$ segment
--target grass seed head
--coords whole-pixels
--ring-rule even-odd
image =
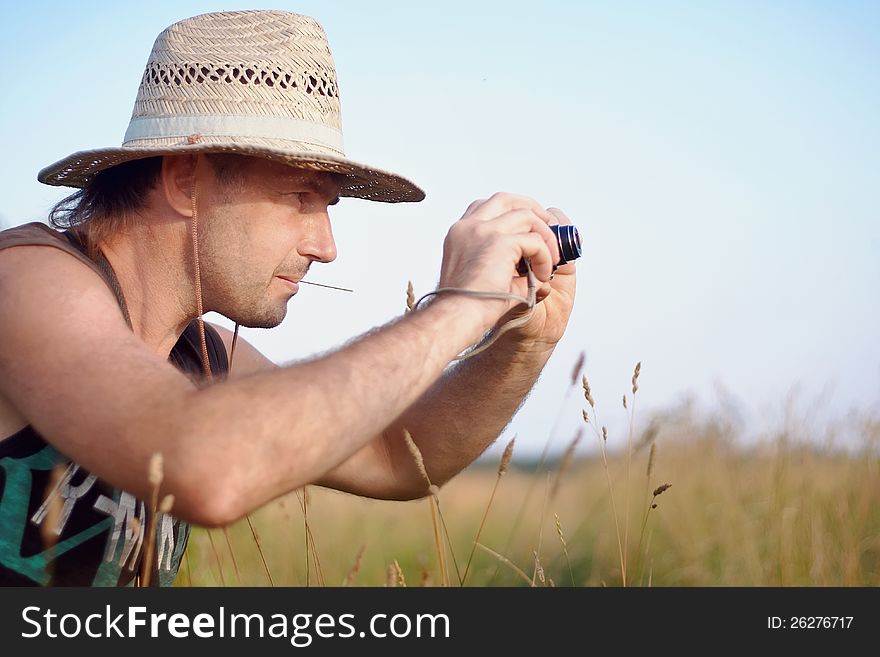
[[[386,576],[386,586],[391,587],[406,587],[405,579],[401,568],[397,560],[395,558],[389,566]]]
[[[412,281],[408,281],[406,303],[408,312],[413,310],[415,301],[414,292]]]
[[[533,550],[533,552],[535,563],[536,571],[538,578],[542,584],[546,584],[545,573],[537,552]]]
[[[568,548],[566,543],[558,514],[554,513],[556,530],[562,544],[564,550]]]
[[[42,543],[45,551],[56,545],[60,534],[59,523],[64,505],[63,499],[60,489],[67,474],[67,463],[58,463],[52,468],[46,488],[48,504],[46,513],[39,526]]]
[[[498,476],[500,477],[504,475],[508,469],[511,461],[516,435],[510,441],[504,450],[498,471]]]
[[[347,586],[351,585],[354,579],[360,570],[366,546],[365,544],[362,544],[355,558],[355,562],[343,581],[343,586]]]
[[[148,473],[148,477],[151,487],[156,488],[161,485],[164,477],[163,468],[163,459],[162,454],[157,452],[152,455],[150,459]]]
[[[582,386],[584,390],[584,396],[589,405],[594,408],[594,401],[591,393],[591,389],[588,380],[584,374],[582,377]]]
[[[160,513],[166,514],[170,513],[173,507],[175,499],[173,494],[169,494],[164,496],[160,504],[158,509]]]
[[[575,363],[572,370],[571,377],[571,386],[576,385],[577,380],[577,376],[580,372],[584,364],[585,360],[585,352],[581,351],[578,358]]]
[[[130,517],[128,523],[128,528],[132,536],[138,536],[141,530],[141,523],[138,517]]]
[[[577,446],[582,436],[583,430],[579,428],[577,433],[566,449],[561,461],[559,470],[560,476],[565,473],[571,464]]]
[[[660,495],[664,492],[670,488],[671,488],[672,484],[668,483],[665,483],[658,487],[652,492],[655,497]]]
[[[637,382],[640,372],[641,363],[639,361],[635,368],[634,373],[632,379],[632,393],[634,394],[637,392],[638,388]]]
[[[404,439],[409,450],[413,458],[418,470],[430,489],[432,484],[426,470],[422,454],[412,438],[411,434],[405,429],[403,429]]]

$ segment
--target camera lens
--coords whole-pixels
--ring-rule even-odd
[[[560,260],[556,266],[560,266],[565,264],[580,257],[582,253],[580,236],[575,226],[571,225],[549,225],[550,228],[556,236],[560,254]]]

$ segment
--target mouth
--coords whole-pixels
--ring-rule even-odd
[[[293,278],[282,276],[275,277],[279,279],[295,293],[297,292],[299,288],[298,284],[298,280]]]

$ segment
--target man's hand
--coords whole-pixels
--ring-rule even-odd
[[[528,258],[538,283],[537,302],[530,319],[525,325],[506,334],[505,339],[519,341],[523,349],[552,349],[565,330],[574,302],[576,274],[574,262],[564,265],[553,273],[552,268],[560,259],[556,237],[548,226],[552,223],[572,224],[565,214],[557,209],[545,210],[533,199],[499,192],[490,198],[473,202],[458,222],[452,226],[445,241],[440,286],[512,294],[525,298],[528,292],[526,277],[517,275],[516,267],[521,258]],[[471,300],[474,311],[480,313],[486,330],[522,313],[522,306],[513,301],[498,301],[461,296]]]
[[[511,331],[506,337],[519,340],[525,348],[552,349],[564,333],[573,307],[576,290],[576,262],[570,262],[557,268],[549,282],[541,285],[538,290],[537,303],[528,322],[523,326]],[[569,218],[559,209],[549,207],[548,212],[554,215],[556,221],[550,222],[562,225],[571,225]],[[503,317],[502,322],[507,320]]]

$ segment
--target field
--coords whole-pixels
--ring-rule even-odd
[[[819,440],[806,426],[784,428],[747,448],[737,439],[733,425],[720,416],[701,416],[686,408],[642,423],[647,427],[633,437],[631,458],[627,458],[627,437],[607,439],[607,469],[600,454],[601,433],[585,422],[581,444],[594,443],[596,455],[588,458],[562,458],[542,465],[514,460],[500,479],[497,464],[473,465],[442,489],[436,498],[403,503],[368,500],[316,487],[307,488],[309,543],[300,492],[286,496],[226,530],[195,529],[177,580],[177,586],[236,585],[316,586],[459,585],[473,549],[465,586],[621,586],[625,567],[627,586],[880,586],[880,420],[861,417],[834,439]],[[498,486],[475,549],[475,539],[496,482]],[[652,493],[665,482],[673,485],[652,500]],[[629,509],[626,513],[628,461],[630,473]],[[438,545],[442,545],[444,565],[440,565]]]

